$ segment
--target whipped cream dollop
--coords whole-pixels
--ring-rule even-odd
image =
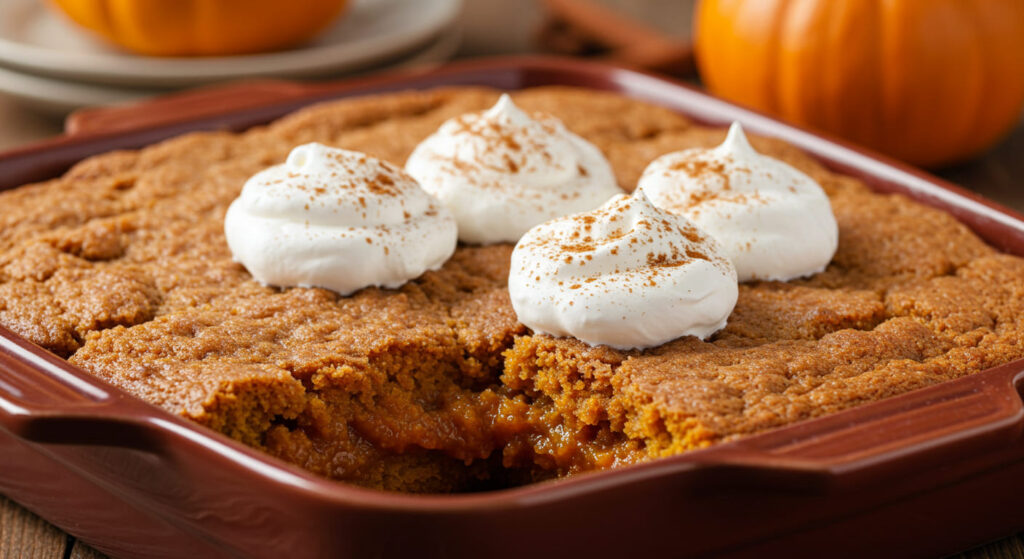
[[[725,142],[713,149],[692,149],[671,153],[658,158],[647,167],[639,182],[639,187],[655,205],[687,217],[718,240],[736,267],[740,281],[758,280],[786,280],[821,272],[832,259],[838,245],[838,229],[828,198],[818,184],[804,173],[777,159],[759,154],[752,148],[738,123],[733,123]]]
[[[361,153],[310,143],[293,148],[285,163],[257,173],[246,182],[239,197],[230,205],[225,218],[225,234],[233,256],[261,283],[282,286],[323,287],[345,295],[368,286],[397,287],[429,270],[437,269],[453,254],[457,241],[456,223],[450,212],[397,166]]]
[[[631,196],[618,195],[594,211],[559,218],[535,227],[523,236],[512,253],[509,286],[511,301],[519,321],[537,333],[574,337],[592,345],[602,344],[621,349],[653,347],[682,336],[693,335],[703,339],[722,328],[737,301],[738,289],[735,269],[716,241],[684,217],[656,208],[640,191]]]
[[[503,95],[496,105],[485,112],[467,114],[447,121],[432,135],[419,144],[407,160],[406,169],[429,192],[436,196],[452,211],[458,223],[460,240],[469,243],[515,242],[532,227],[553,218],[595,208],[622,191],[618,186],[611,167],[598,148],[566,129],[560,121],[550,116],[536,115],[532,118],[514,105],[509,95]]]

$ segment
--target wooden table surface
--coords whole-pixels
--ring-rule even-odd
[[[464,57],[495,54],[533,52],[533,32],[542,20],[542,12],[534,3],[523,6],[521,2],[493,3],[484,0],[466,0],[463,14],[464,40],[459,56]],[[1024,119],[1004,142],[979,159],[956,167],[940,170],[936,174],[1017,210],[1024,211]],[[0,495],[0,559],[100,559],[104,556],[11,501]],[[9,148],[59,134],[63,125],[60,121],[27,111],[11,99],[0,94],[0,151]],[[965,559],[1024,559],[1024,537],[1017,535],[974,548],[954,557]],[[667,10],[675,20],[682,20],[678,28],[687,29],[685,9],[681,10],[678,2],[659,2],[655,0],[632,0],[631,9],[656,16]],[[611,4],[623,5],[627,0],[604,0]],[[668,17],[653,17],[654,22],[673,21]]]

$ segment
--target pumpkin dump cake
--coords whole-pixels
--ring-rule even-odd
[[[517,321],[507,287],[513,244],[459,244],[450,259],[395,289],[368,287],[345,297],[321,288],[281,288],[262,286],[233,258],[224,234],[224,214],[253,174],[285,161],[293,147],[313,142],[363,152],[402,167],[418,144],[451,118],[492,107],[500,95],[491,89],[460,88],[373,96],[318,105],[245,133],[194,133],[138,151],[109,153],[83,161],[60,178],[0,194],[0,324],[139,397],[318,474],[371,487],[410,491],[449,491],[511,483],[642,461],[748,435],[983,370],[1024,356],[1024,260],[996,252],[950,216],[898,196],[874,194],[856,180],[829,172],[804,154],[777,140],[752,138],[754,148],[797,167],[820,184],[829,197],[839,233],[836,254],[822,272],[789,281],[744,281],[726,327],[704,341],[690,335],[646,350],[621,350],[531,332]],[[611,94],[563,88],[537,88],[512,95],[521,109],[556,115],[568,130],[598,147],[607,158],[619,187],[631,192],[649,163],[666,153],[722,143],[726,130],[700,127],[670,111]]]

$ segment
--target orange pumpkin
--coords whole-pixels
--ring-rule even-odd
[[[1024,100],[1024,0],[700,0],[695,20],[696,56],[702,79],[713,93],[800,124],[844,137],[914,164],[936,166],[963,160],[993,145],[1017,123]]]
[[[230,55],[274,50],[292,46],[310,38],[333,21],[345,7],[348,0],[53,0],[72,20],[117,44],[142,54],[163,56]]]

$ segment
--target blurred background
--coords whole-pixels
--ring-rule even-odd
[[[379,72],[427,69],[450,60],[497,55],[546,53],[601,59],[686,80],[715,94],[809,128],[835,135],[922,167],[1008,205],[1024,206],[1017,188],[1024,177],[1024,130],[1020,110],[1024,99],[1024,0],[901,2],[738,0],[579,0],[289,0],[0,0],[0,151],[61,133],[65,116],[76,109],[137,101],[190,88],[244,79],[334,80]]]
[[[674,77],[791,122],[837,136],[919,166],[1020,211],[1024,208],[1024,0],[870,2],[866,1],[690,0],[193,0],[0,0],[0,152],[62,133],[66,115],[83,108],[136,102],[189,89],[248,79],[334,80],[380,72],[425,70],[452,60],[487,56],[544,53],[602,60]],[[100,557],[95,552],[0,496],[0,557]],[[966,553],[964,557],[1024,557],[1024,546],[1018,536]]]

